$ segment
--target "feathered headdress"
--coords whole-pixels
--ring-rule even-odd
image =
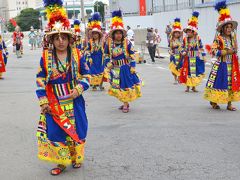
[[[100,31],[101,33],[101,18],[100,13],[97,12],[93,14],[92,19],[91,25],[92,29],[92,31],[98,31],[99,32]]]
[[[70,23],[68,19],[66,10],[63,6],[63,1],[61,0],[43,0],[46,14],[48,22],[48,27],[50,31],[49,34],[62,33],[71,33],[70,30]]]
[[[75,21],[74,19],[74,30],[75,34],[79,35],[81,31],[80,28],[80,22],[77,18]]]
[[[173,28],[172,32],[177,32],[175,31],[182,32],[182,27],[180,18],[176,18],[175,17],[174,22],[172,26],[172,30]]]
[[[88,29],[92,29],[92,17],[88,19],[87,29],[88,27]]]
[[[199,12],[195,11],[192,13],[192,17],[189,19],[187,28],[184,29],[184,33],[185,32],[189,29],[195,31],[197,34],[198,28],[198,22]]]
[[[111,26],[111,30],[110,34],[111,32],[111,36],[113,32],[117,30],[119,30],[123,32],[125,37],[126,35],[126,30],[124,29],[124,25],[122,15],[122,11],[120,10],[116,11],[113,11],[112,14],[112,22]]]
[[[222,28],[222,26],[229,23],[233,25],[233,29],[236,29],[238,24],[237,22],[232,20],[232,17],[231,17],[229,8],[227,7],[226,0],[224,0],[217,2],[215,5],[215,10],[217,10],[219,14],[219,17],[217,27],[217,31],[220,31]]]

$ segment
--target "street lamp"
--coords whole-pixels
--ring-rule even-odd
[[[40,15],[38,19],[39,21],[39,29],[42,29],[42,19]]]
[[[85,19],[84,6],[84,0],[81,0],[81,15],[83,24],[85,25]]]

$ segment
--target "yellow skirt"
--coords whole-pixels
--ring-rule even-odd
[[[131,102],[137,99],[142,96],[141,90],[141,86],[139,85],[135,85],[137,86],[133,86],[135,87],[131,89],[124,89],[126,90],[120,89],[115,89],[111,87],[110,88],[108,92],[109,95],[112,96],[116,97],[118,99],[122,102]]]
[[[206,87],[205,90],[204,95],[204,99],[209,100],[207,101],[213,102],[219,104],[227,104],[229,102],[235,102],[240,101],[240,94],[239,90],[238,92],[233,92],[232,90],[228,90],[224,91],[219,90]]]
[[[179,76],[180,76],[180,70],[177,70],[177,66],[172,62],[170,62],[169,67],[170,70],[174,75]]]
[[[102,84],[103,78],[103,72],[102,74],[96,75],[92,75],[91,77],[90,84],[93,86],[98,86]]]
[[[52,163],[66,165],[71,165],[74,160],[77,163],[82,163],[84,159],[84,145],[86,144],[79,144],[77,145],[73,142],[62,143],[52,142],[46,139],[42,139],[40,137],[38,140],[38,158],[41,160],[47,161]]]
[[[195,87],[200,85],[203,80],[205,76],[203,73],[202,75],[200,75],[196,77],[187,77],[187,83],[186,81],[185,86],[191,87]]]

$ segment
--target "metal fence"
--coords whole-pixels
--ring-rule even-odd
[[[152,0],[152,7],[149,11],[148,14],[162,12],[168,11],[172,11],[177,10],[190,8],[201,7],[207,6],[214,5],[215,1],[216,0]],[[226,2],[231,3],[240,3],[240,0],[229,0]]]

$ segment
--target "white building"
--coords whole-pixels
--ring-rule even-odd
[[[63,2],[63,6],[65,7],[67,11],[68,17],[72,23],[74,19],[78,19],[82,20],[81,13],[81,1],[79,0],[64,0]],[[85,22],[91,14],[94,13],[94,6],[95,0],[84,0],[84,14]],[[40,5],[40,0],[36,0],[36,6],[41,8],[37,8],[41,10],[41,14],[43,27],[45,27],[47,23],[46,20],[47,20],[45,14],[43,4]]]
[[[4,2],[8,2],[8,6],[6,10],[7,14],[9,18],[13,18],[17,16],[23,9],[30,8],[34,8],[35,10],[36,6],[36,1],[40,1],[40,0],[9,0],[5,1],[7,0],[1,0]],[[41,1],[42,2],[42,0]]]
[[[146,8],[146,14],[149,15],[159,12],[171,11],[179,9],[184,9],[197,5],[215,1],[216,0],[145,0]],[[140,0],[131,0],[131,2],[129,5],[130,0],[109,0],[109,2],[110,10],[113,11],[119,9],[121,9],[123,12],[124,16],[138,16],[140,12],[139,10],[140,8]]]

